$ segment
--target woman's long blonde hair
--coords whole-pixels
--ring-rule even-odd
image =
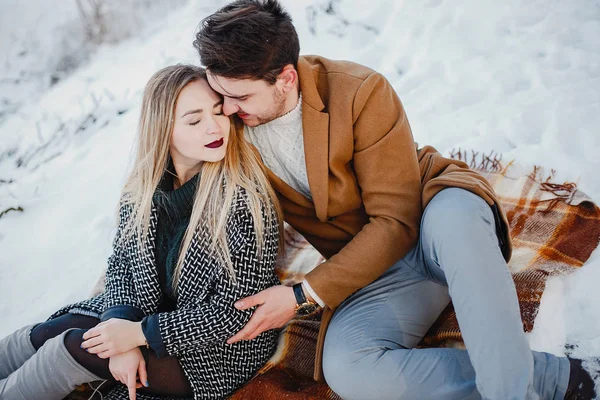
[[[205,226],[212,240],[210,250],[213,254],[228,270],[234,280],[235,275],[227,241],[226,226],[227,218],[240,187],[245,188],[247,204],[253,219],[258,249],[264,242],[264,236],[273,223],[277,223],[281,232],[282,213],[275,193],[268,181],[265,169],[258,156],[241,135],[241,125],[232,117],[228,144],[224,159],[218,162],[203,162],[190,220],[183,239],[173,281],[173,287],[177,286],[185,256],[195,234],[201,223]],[[178,97],[183,88],[191,82],[207,78],[204,68],[188,65],[168,66],[154,74],[145,87],[138,130],[137,153],[132,171],[125,184],[122,194],[122,206],[130,206],[131,216],[122,231],[120,240],[128,241],[135,237],[142,254],[147,254],[146,239],[149,231],[153,196],[169,165],[171,136],[173,131],[175,110]]]

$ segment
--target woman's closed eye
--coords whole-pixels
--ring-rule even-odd
[[[201,119],[199,119],[194,122],[189,123],[189,125],[194,126],[198,124],[200,121],[201,123]]]

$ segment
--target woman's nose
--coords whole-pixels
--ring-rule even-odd
[[[216,134],[221,132],[221,128],[219,124],[215,118],[213,117],[208,117],[207,121],[206,132],[208,134]]]

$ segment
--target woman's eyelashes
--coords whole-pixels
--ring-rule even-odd
[[[216,114],[214,115],[220,116],[224,115],[223,112],[222,106],[217,107],[214,112]],[[194,126],[198,124],[198,123],[202,121],[201,117],[200,119],[197,120],[193,122],[190,122],[189,125]]]

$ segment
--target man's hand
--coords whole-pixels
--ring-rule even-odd
[[[101,358],[105,359],[128,351],[145,344],[145,337],[141,328],[141,323],[120,319],[113,318],[100,323],[93,328],[89,329],[83,336],[82,348],[93,354],[97,354]]]
[[[295,315],[296,300],[292,288],[281,285],[271,287],[254,295],[240,300],[235,303],[235,307],[240,310],[244,310],[258,305],[247,325],[227,341],[228,344],[232,344],[241,340],[250,340],[255,338],[262,333],[268,330],[281,327],[291,320]]]
[[[144,386],[148,387],[146,365],[142,354],[139,348],[135,348],[127,352],[110,357],[109,364],[109,369],[113,377],[128,387],[129,395],[130,400],[136,400],[136,389]],[[139,381],[135,379],[139,375]]]

